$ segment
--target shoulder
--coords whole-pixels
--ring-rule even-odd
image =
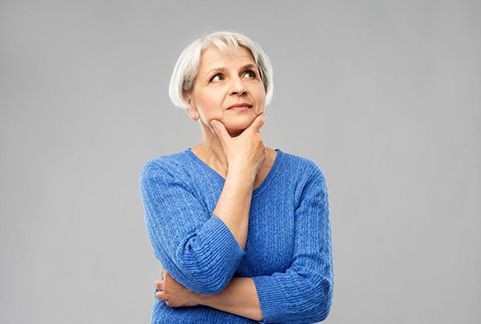
[[[313,159],[309,157],[303,156],[288,152],[282,151],[285,168],[296,175],[297,180],[301,182],[308,182],[314,179],[318,179],[322,181],[325,181],[324,171],[320,165]]]
[[[319,164],[312,158],[291,153],[283,152],[284,154],[285,172],[284,170],[285,177],[289,180],[294,192],[293,196],[296,210],[305,202],[303,205],[321,202],[327,204],[327,185],[323,170]]]
[[[159,156],[153,157],[147,160],[142,166],[140,172],[140,181],[147,178],[161,175],[165,177],[177,178],[181,176],[184,172],[184,170],[188,161],[185,150],[183,150]]]

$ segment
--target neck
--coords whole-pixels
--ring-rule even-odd
[[[226,157],[220,140],[215,133],[201,122],[199,122],[202,132],[202,138],[201,142],[192,148],[195,154],[225,178],[226,178],[228,170],[228,162]],[[260,171],[261,173],[266,170],[269,169],[276,155],[275,151],[271,148],[266,146],[268,153],[267,158]],[[236,136],[239,134],[229,134],[232,136]]]
[[[196,145],[193,149],[199,155],[211,166],[215,169],[222,175],[225,177],[227,174],[228,166],[228,162],[226,157],[221,143],[219,139],[215,133],[201,122],[200,123],[202,134],[202,139],[200,143]]]

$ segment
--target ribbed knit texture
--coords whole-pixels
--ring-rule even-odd
[[[144,207],[146,228],[155,256],[166,271],[182,285],[200,294],[215,294],[225,289],[234,276],[253,278],[263,314],[263,323],[315,323],[325,319],[331,307],[333,295],[334,279],[328,195],[325,177],[320,167],[312,160],[276,149],[277,154],[273,166],[262,184],[253,191],[251,203],[247,241],[245,250],[241,248],[224,222],[213,213],[223,188],[225,179],[196,156],[188,147],[182,151],[154,158],[146,162],[141,171],[139,180],[141,196]],[[153,294],[152,323],[257,323],[250,319],[204,306],[171,308]]]

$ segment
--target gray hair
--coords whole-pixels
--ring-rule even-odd
[[[169,89],[169,95],[170,99],[175,106],[186,110],[188,106],[183,97],[184,92],[190,93],[193,89],[194,83],[198,73],[202,54],[208,47],[215,46],[222,51],[226,51],[231,48],[239,49],[239,45],[247,48],[251,53],[259,70],[260,76],[266,92],[265,107],[269,104],[271,100],[273,92],[273,72],[269,57],[265,53],[260,46],[244,35],[239,33],[226,31],[219,31],[199,38],[186,47],[181,53],[176,63],[170,80]]]

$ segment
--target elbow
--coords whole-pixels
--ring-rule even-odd
[[[220,281],[213,281],[209,287],[210,294],[217,294],[225,290],[229,284],[232,279],[232,277],[228,277],[224,278]]]
[[[202,280],[202,282],[199,281],[190,289],[194,292],[198,294],[205,295],[210,295],[217,294],[223,291],[227,286],[229,282],[225,282],[216,280],[212,280],[208,281]]]
[[[206,271],[198,271],[198,268],[194,271],[191,269],[180,268],[174,266],[172,267],[167,267],[173,271],[170,273],[176,281],[186,288],[189,289],[195,293],[203,295],[210,295],[217,294],[221,292],[226,288],[230,281],[229,278],[223,276],[221,277],[213,275]]]
[[[184,258],[173,259],[155,251],[155,254],[157,258],[170,275],[180,284],[196,293],[203,295],[208,295],[220,293],[222,291],[226,288],[232,279],[228,274],[217,271],[211,268],[200,268],[196,262],[186,262]]]
[[[186,287],[192,290],[193,292],[204,295],[208,295],[217,294],[223,291],[228,285],[232,278],[228,272],[222,271],[221,267],[209,266],[199,267],[200,262],[185,262],[185,259],[178,259],[178,264],[182,270],[181,270],[189,283]]]
[[[327,306],[327,309],[326,307],[322,307],[322,312],[319,312],[315,318],[314,320],[317,322],[320,322],[326,320],[330,312],[330,306]]]
[[[186,244],[186,249],[182,246],[177,250],[175,264],[177,264],[183,273],[185,277],[189,277],[191,284],[189,288],[196,293],[206,295],[217,294],[223,291],[228,285],[232,279],[233,276],[241,259],[239,258],[234,262],[229,262],[226,260],[219,260],[203,253],[196,253],[190,245]]]
[[[320,290],[321,295],[318,299],[317,304],[316,302],[314,308],[315,310],[313,316],[313,320],[317,322],[324,321],[328,316],[330,312],[332,304],[333,294],[333,285],[332,281],[326,280],[322,282],[322,286]]]

